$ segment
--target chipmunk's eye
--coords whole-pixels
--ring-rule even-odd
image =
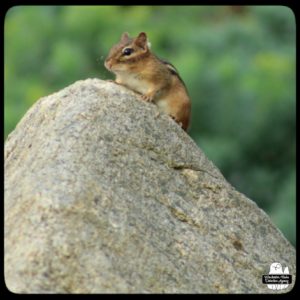
[[[125,55],[127,56],[130,55],[134,50],[131,48],[124,48],[122,52],[124,56]]]

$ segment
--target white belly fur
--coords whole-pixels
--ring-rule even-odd
[[[142,94],[146,94],[149,90],[149,84],[147,84],[147,82],[142,80],[139,78],[137,78],[137,75],[128,75],[128,74],[125,76],[119,76],[121,83],[129,87],[129,88]]]
[[[164,99],[160,99],[156,102],[157,108],[158,106],[159,111],[163,112],[168,113],[168,104],[166,100]]]

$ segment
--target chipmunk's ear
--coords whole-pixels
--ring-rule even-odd
[[[129,34],[126,32],[124,32],[121,37],[121,41],[123,42],[127,42],[129,39]]]
[[[140,47],[144,49],[147,49],[148,45],[147,40],[147,36],[145,32],[141,32],[135,40],[135,44]]]

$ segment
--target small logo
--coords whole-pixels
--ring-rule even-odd
[[[281,264],[277,262],[270,264],[270,268],[269,275],[264,275],[262,276],[262,280],[263,284],[267,284],[267,287],[272,290],[279,290],[286,289],[292,282],[292,275],[289,274],[289,270],[288,267],[283,268]]]

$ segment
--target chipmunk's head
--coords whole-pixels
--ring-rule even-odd
[[[116,73],[129,70],[131,64],[135,63],[149,55],[150,43],[148,42],[146,33],[142,32],[135,38],[130,38],[127,32],[122,34],[121,39],[118,44],[114,45],[111,49],[106,59],[104,64],[107,69],[112,72]]]

